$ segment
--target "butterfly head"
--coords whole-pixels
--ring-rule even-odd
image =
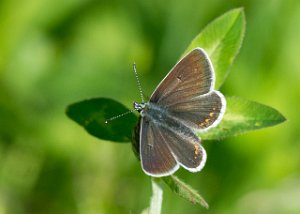
[[[145,103],[140,103],[134,102],[133,105],[134,109],[138,111],[139,112],[141,112],[145,107]]]

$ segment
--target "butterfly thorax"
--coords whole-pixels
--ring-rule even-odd
[[[144,117],[145,117],[153,121],[154,122],[162,123],[163,122],[167,119],[168,115],[168,113],[167,109],[154,103],[151,103],[149,102],[144,104],[142,109],[140,112],[141,116]]]

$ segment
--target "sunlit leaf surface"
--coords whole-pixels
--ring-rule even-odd
[[[204,139],[213,140],[218,139],[222,139],[227,137],[234,136],[250,131],[267,127],[276,125],[285,121],[285,117],[279,112],[273,108],[256,102],[251,101],[238,97],[227,97],[227,106],[226,111],[223,118],[218,126],[209,130],[205,133],[198,133]]]
[[[195,38],[188,47],[185,52],[186,53],[195,48],[200,47],[204,49],[208,54],[212,61],[212,63],[216,73],[216,82],[215,86],[217,89],[221,87],[227,76],[229,72],[228,69],[233,62],[241,46],[243,40],[245,29],[245,22],[244,13],[243,9],[239,8],[240,9],[234,9],[226,13],[213,21],[206,26]]]

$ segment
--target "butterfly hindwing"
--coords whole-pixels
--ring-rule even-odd
[[[226,103],[224,96],[220,92],[216,91],[212,91],[207,94],[195,97],[189,100],[180,100],[172,105],[168,106],[168,113],[181,121],[191,128],[199,130],[205,130],[209,128],[213,127],[218,124],[224,114]]]
[[[188,137],[177,131],[168,129],[163,127],[161,127],[162,132],[164,133],[164,137],[166,140],[167,144],[178,163],[186,169],[192,172],[196,172],[201,170],[203,167],[206,161],[206,153],[204,149],[200,144],[200,139],[195,135],[191,132],[189,133],[190,137]]]

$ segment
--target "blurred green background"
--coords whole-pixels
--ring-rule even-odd
[[[207,23],[230,9],[243,6],[245,10],[247,25],[243,46],[221,91],[226,95],[236,95],[269,105],[279,110],[288,119],[284,124],[217,142],[203,142],[208,154],[207,166],[199,173],[193,174],[181,169],[175,174],[199,191],[207,200],[210,205],[210,210],[191,204],[175,195],[165,187],[162,213],[274,213],[300,213],[300,120],[299,116],[300,102],[300,76],[299,43],[300,2],[296,0],[276,0],[272,1],[250,0],[246,1],[228,0],[149,1],[127,0],[98,1],[94,0],[27,0],[22,2],[17,0],[1,0],[0,8],[0,214],[71,213],[85,214],[102,213],[139,213],[148,206],[151,194],[151,179],[143,173],[131,149],[131,145],[103,142],[89,135],[79,126],[65,116],[65,107],[70,103],[92,97],[107,97],[115,99],[131,107],[133,101],[140,101],[138,90],[131,65],[136,61],[145,95],[149,95],[159,82],[176,62],[189,43]]]

